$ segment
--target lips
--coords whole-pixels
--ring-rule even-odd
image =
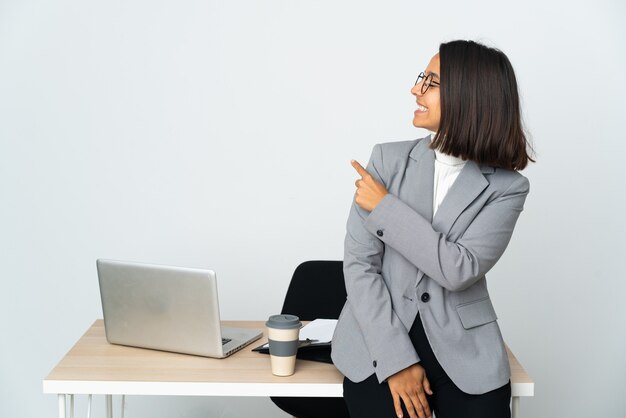
[[[419,111],[424,112],[428,111],[428,108],[418,103],[417,104],[418,105],[417,107]]]

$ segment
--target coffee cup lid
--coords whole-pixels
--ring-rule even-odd
[[[267,327],[279,329],[292,329],[301,327],[301,323],[298,316],[286,314],[282,314],[278,315],[271,315],[266,323]]]

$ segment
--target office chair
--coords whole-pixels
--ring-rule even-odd
[[[338,319],[347,297],[344,281],[342,261],[306,261],[299,265],[294,272],[286,295],[281,313],[297,315],[302,321],[309,321],[317,318]],[[282,410],[298,418],[349,418],[349,414],[343,398],[325,397],[271,397],[272,401]],[[328,350],[328,359],[330,362],[330,350]]]

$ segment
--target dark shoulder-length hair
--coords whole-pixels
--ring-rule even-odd
[[[523,170],[530,161],[534,162],[530,155],[532,150],[528,142],[522,125],[517,82],[511,63],[503,52],[472,41],[458,40],[441,44],[439,48],[440,73],[441,115],[439,130],[432,141],[431,147],[444,153],[482,164],[513,170]]]

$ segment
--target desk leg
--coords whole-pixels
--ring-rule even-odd
[[[108,418],[112,418],[112,395],[105,395],[106,411],[106,417]]]
[[[65,394],[59,394],[58,397],[58,404],[59,418],[66,418],[66,401]]]
[[[520,397],[516,396],[518,397],[512,397],[512,418],[519,418],[520,401]]]

